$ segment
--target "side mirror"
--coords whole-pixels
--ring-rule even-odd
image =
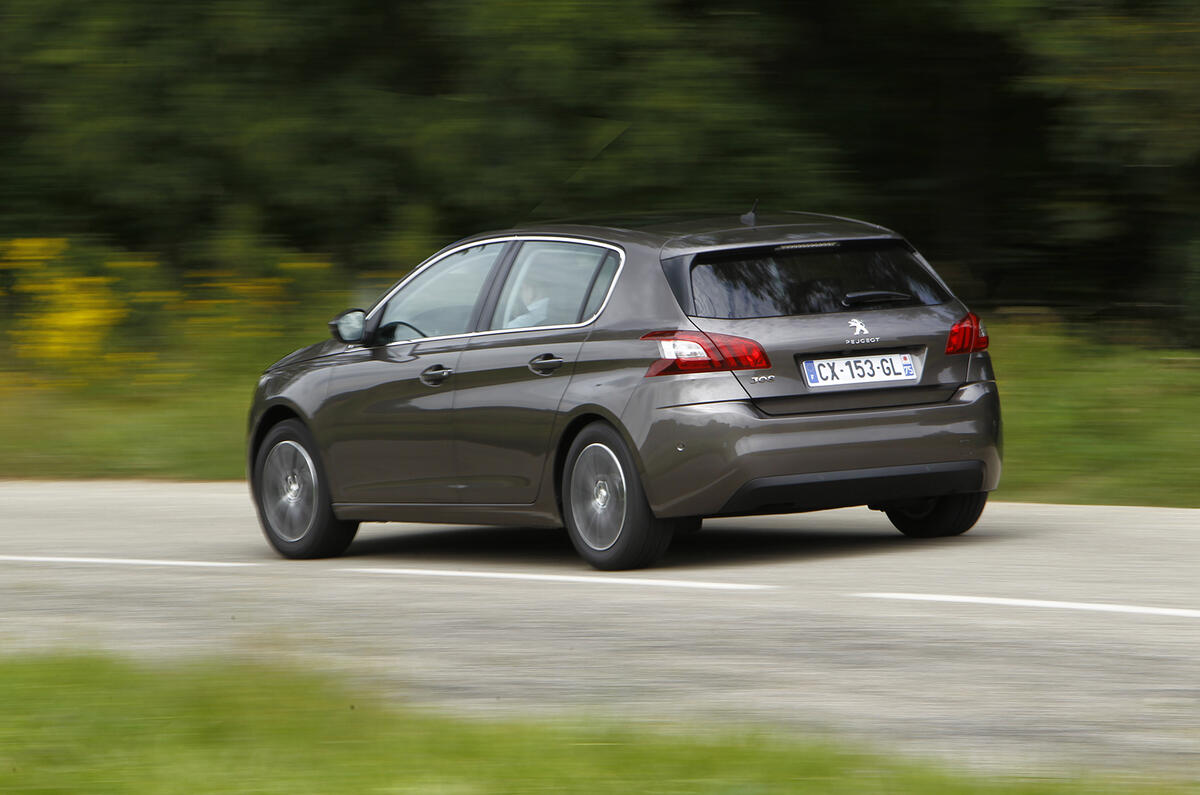
[[[358,309],[350,309],[339,314],[329,322],[329,327],[334,338],[341,342],[349,344],[363,342],[366,322],[366,314],[364,310]]]

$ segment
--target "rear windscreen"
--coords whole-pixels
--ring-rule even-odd
[[[941,304],[951,297],[921,261],[899,240],[839,243],[828,247],[776,247],[748,249],[697,256],[690,270],[694,316],[732,319],[813,314]]]

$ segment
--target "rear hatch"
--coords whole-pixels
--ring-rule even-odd
[[[699,330],[753,339],[765,350],[771,361],[770,370],[736,370],[735,374],[757,407],[767,414],[788,414],[933,403],[947,400],[967,379],[970,356],[945,354],[948,334],[967,311],[924,262],[902,239],[890,238],[759,247],[697,255],[688,265],[688,313]]]

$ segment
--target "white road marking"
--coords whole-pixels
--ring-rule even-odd
[[[448,577],[622,585],[628,585],[738,591],[773,590],[774,586],[752,584],[647,578],[609,577],[601,575],[583,576],[435,569],[364,567],[340,567],[335,571],[360,573],[435,577]],[[222,568],[260,567],[266,564],[251,562],[231,562],[114,558],[84,557],[0,555],[0,562],[140,566],[156,566]]]
[[[858,593],[851,595],[859,597],[900,600],[959,603],[1006,606],[1077,610],[1196,618],[1200,618],[1200,609],[1166,608],[1116,604],[988,597],[980,597],[934,594],[906,593]]]
[[[208,568],[251,567],[263,565],[258,563],[246,562],[226,562],[114,558],[32,556],[0,555],[0,562],[56,563],[145,566],[206,567]]]
[[[439,569],[366,567],[360,568],[344,568],[339,570],[360,573],[411,576],[472,578],[597,584],[602,585],[629,585],[720,590],[774,590],[775,586],[752,584],[666,579],[615,577],[600,575],[562,575]]]

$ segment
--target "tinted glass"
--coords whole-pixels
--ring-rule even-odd
[[[445,257],[416,276],[390,299],[384,310],[380,323],[378,338],[382,342],[467,333],[476,303],[491,270],[506,244],[493,243],[463,250]]]
[[[585,299],[594,294],[611,252],[607,249],[584,244],[543,241],[533,241],[522,244],[499,298],[490,325],[490,329],[510,329],[573,324],[579,322],[585,307]],[[605,292],[612,277],[611,271],[603,288]]]
[[[607,294],[619,263],[619,257],[614,253],[610,252],[603,261],[596,275],[586,303],[580,315],[580,321],[589,318],[598,312]]]
[[[718,318],[747,318],[813,314],[939,304],[950,298],[936,279],[906,246],[893,240],[880,242],[844,244],[827,248],[796,248],[780,247],[748,249],[697,258],[690,271],[695,316]]]

